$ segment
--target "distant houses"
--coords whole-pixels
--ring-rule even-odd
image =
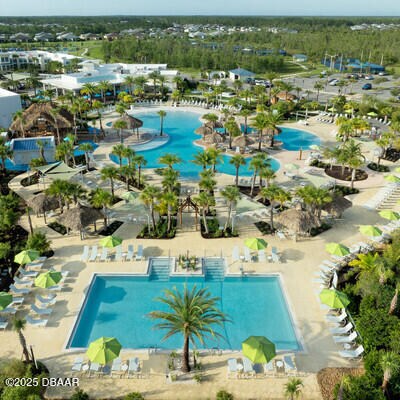
[[[385,66],[369,62],[362,62],[361,60],[352,58],[345,59],[339,58],[331,59],[326,57],[322,60],[322,64],[329,68],[334,69],[340,71],[348,71],[360,73],[374,73],[374,74],[385,71]]]
[[[307,55],[303,54],[294,54],[292,57],[292,58],[294,62],[298,62],[303,63],[301,62],[306,62],[308,59]]]
[[[254,78],[256,74],[252,72],[242,68],[238,68],[229,71],[229,79],[233,81],[238,80],[245,81],[248,79],[252,79]]]

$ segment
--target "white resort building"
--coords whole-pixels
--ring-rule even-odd
[[[15,112],[21,109],[21,99],[19,94],[0,88],[0,128],[8,128],[12,121]]]

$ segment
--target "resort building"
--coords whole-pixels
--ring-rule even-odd
[[[255,77],[255,73],[252,72],[242,68],[238,68],[229,71],[229,79],[233,81],[238,80],[246,81],[247,79],[251,79]]]
[[[19,138],[11,140],[10,147],[13,152],[13,163],[17,165],[29,165],[32,159],[41,157],[41,151],[38,145],[38,142],[42,142],[44,146],[43,147],[43,153],[44,157],[47,162],[55,162],[55,146],[54,137],[38,137],[34,138]]]
[[[178,74],[178,70],[167,70],[167,64],[125,64],[121,63],[111,64],[101,64],[95,61],[86,61],[81,63],[82,67],[81,72],[53,76],[53,77],[42,80],[43,85],[45,89],[56,89],[57,93],[59,94],[71,91],[78,93],[86,83],[97,84],[102,81],[107,81],[112,85],[113,89],[114,95],[122,88],[126,89],[124,83],[127,76],[146,76],[152,72],[156,71],[166,78],[172,78]]]
[[[0,128],[7,128],[11,123],[15,112],[21,109],[21,99],[19,94],[0,88]]]
[[[294,60],[292,61],[299,62],[305,62],[309,59],[308,58],[305,54],[294,54],[292,58]]]

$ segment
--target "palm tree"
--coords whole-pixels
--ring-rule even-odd
[[[260,191],[260,196],[264,201],[268,200],[270,204],[270,223],[272,231],[274,229],[273,214],[273,202],[281,197],[284,190],[275,184],[272,184],[267,187],[262,188]]]
[[[113,166],[104,166],[100,171],[101,175],[101,179],[104,180],[109,179],[110,181],[110,187],[112,196],[114,199],[114,179],[117,179],[118,175],[118,169]]]
[[[1,166],[3,173],[6,171],[6,161],[8,158],[12,158],[13,154],[13,152],[10,148],[10,147],[4,144],[4,141],[0,139],[0,154]]]
[[[320,89],[321,91],[324,87],[325,86],[323,82],[321,81],[316,81],[314,85],[314,89],[317,91],[317,95],[316,99],[317,103],[319,101],[319,97]]]
[[[162,136],[163,132],[163,128],[164,118],[165,118],[167,114],[164,110],[160,110],[156,113],[159,115],[160,119],[160,136]]]
[[[100,90],[101,96],[104,104],[105,104],[106,94],[107,91],[112,89],[113,86],[112,86],[111,82],[110,82],[106,80],[102,80],[97,84],[96,89]]]
[[[204,192],[200,192],[198,196],[194,198],[194,200],[199,207],[201,208],[201,212],[205,233],[208,234],[209,232],[206,214],[210,207],[215,205],[215,198],[212,196],[207,192],[203,191]]]
[[[63,213],[63,198],[66,192],[66,186],[65,183],[67,182],[59,179],[55,179],[46,190],[46,194],[52,196],[56,197],[58,200],[60,211],[60,213]]]
[[[227,316],[217,308],[220,299],[216,297],[212,297],[207,287],[198,289],[195,284],[190,291],[185,284],[182,294],[176,287],[171,290],[168,289],[164,291],[164,296],[156,299],[170,308],[170,311],[154,311],[149,314],[150,319],[164,320],[155,326],[159,329],[167,329],[164,340],[174,335],[179,334],[183,335],[182,372],[190,372],[189,357],[189,343],[196,345],[195,340],[199,341],[203,346],[205,337],[209,336],[216,337],[222,337],[222,335],[215,331],[214,326],[223,326],[224,322],[228,321]]]
[[[192,162],[197,165],[202,166],[203,170],[206,170],[208,166],[212,165],[211,164],[210,154],[204,151],[200,151],[195,154],[194,159]]]
[[[125,152],[126,147],[122,144],[117,144],[112,147],[111,155],[112,154],[118,157],[119,161],[119,166],[121,169],[122,165],[122,162]]]
[[[206,120],[206,121],[211,123],[213,130],[215,127],[216,123],[218,120],[218,115],[217,115],[213,113],[208,113],[204,115],[203,114],[202,119]]]
[[[257,153],[251,160],[249,164],[249,169],[254,171],[253,172],[252,182],[251,186],[250,195],[251,197],[253,194],[256,178],[259,171],[264,167],[269,166],[269,163],[267,154],[263,153]]]
[[[129,75],[124,78],[124,85],[128,87],[129,89],[129,93],[132,94],[133,94],[133,90],[135,82],[135,78],[133,76]]]
[[[172,221],[172,215],[173,211],[176,207],[178,202],[178,199],[176,195],[173,191],[169,190],[168,191],[162,194],[161,199],[163,203],[167,206],[167,232],[169,233],[171,229]]]
[[[217,181],[211,176],[206,176],[208,177],[204,177],[199,181],[199,185],[200,189],[208,191],[206,192],[211,195],[211,194],[215,187],[217,183]]]
[[[120,142],[121,143],[123,143],[123,138],[122,133],[123,129],[126,129],[128,125],[126,121],[121,119],[118,119],[113,125],[113,127],[119,130]]]
[[[23,319],[19,319],[15,318],[12,323],[13,330],[17,332],[19,339],[20,344],[22,348],[23,353],[25,360],[25,362],[29,363],[30,362],[30,358],[28,348],[27,346],[25,337],[22,332],[25,327],[27,321]]]
[[[248,126],[248,118],[252,113],[249,109],[245,108],[244,108],[240,111],[239,115],[243,117],[244,117],[244,134],[247,134]]]
[[[179,173],[178,171],[171,169],[165,169],[162,174],[162,185],[166,190],[170,190],[173,191],[176,187],[178,181]]]
[[[146,165],[147,163],[147,161],[143,155],[135,155],[132,160],[133,164],[137,166],[138,170],[138,186],[136,187],[140,188],[141,186],[141,173],[142,167]]]
[[[100,188],[96,188],[91,194],[90,199],[90,203],[93,207],[98,208],[102,208],[103,212],[104,220],[104,227],[107,228],[107,207],[111,206],[113,202],[113,197],[111,193],[105,190]]]
[[[400,284],[397,284],[396,288],[395,289],[395,293],[391,301],[389,311],[389,315],[392,315],[396,311],[398,303],[398,295]]]
[[[234,117],[230,117],[226,123],[224,125],[225,129],[228,131],[229,135],[229,148],[232,149],[232,138],[240,135],[241,133],[240,129],[237,123],[236,122]]]
[[[96,100],[94,100],[92,104],[92,108],[93,110],[97,110],[97,116],[99,120],[99,124],[101,133],[103,136],[104,138],[104,129],[102,123],[102,114],[100,110],[103,109],[104,105],[100,101]]]
[[[149,74],[148,75],[148,79],[151,79],[153,82],[153,86],[154,96],[156,96],[157,92],[157,82],[158,82],[161,75],[159,71],[154,71]]]
[[[36,146],[38,147],[40,155],[40,157],[46,164],[47,162],[45,158],[44,150],[46,145],[46,141],[41,140],[37,140],[36,142]]]
[[[95,85],[92,83],[85,83],[80,91],[80,92],[82,95],[86,95],[89,99],[90,104],[92,104],[92,97],[97,91],[96,85]]]
[[[128,163],[128,166],[131,167],[132,165],[133,160],[136,154],[134,150],[131,147],[125,146],[122,152],[122,157],[126,159]],[[135,168],[136,170],[136,165]]]
[[[224,229],[225,232],[228,228],[228,227],[232,227],[232,215],[233,207],[236,206],[237,202],[240,197],[240,193],[239,189],[235,186],[227,186],[222,190],[220,191],[221,195],[228,203],[229,204],[228,209],[228,214]]]
[[[266,187],[268,187],[271,181],[272,180],[276,178],[276,176],[275,171],[269,166],[271,165],[265,165],[259,170],[260,184],[260,189],[262,186],[262,180],[265,179],[266,181]]]
[[[301,379],[295,377],[291,377],[287,383],[285,385],[285,395],[287,399],[292,400],[299,398],[301,394],[301,388],[303,387],[303,383]]]
[[[173,165],[182,163],[182,159],[177,155],[172,153],[167,153],[163,155],[158,159],[158,163],[167,165],[169,169],[173,169]]]
[[[356,170],[363,165],[365,161],[365,157],[362,153],[361,147],[361,143],[356,143],[353,139],[348,141],[342,146],[341,150],[347,165],[352,170],[351,179],[351,188],[354,189],[354,182],[356,175]]]
[[[212,170],[215,174],[216,170],[216,165],[223,162],[222,151],[223,150],[218,149],[215,147],[211,147],[206,150],[207,154],[208,153],[212,167]]]
[[[255,115],[257,116],[252,119],[252,125],[258,132],[258,141],[259,145],[258,146],[258,150],[261,151],[261,147],[264,130],[265,130],[269,127],[269,123],[267,114],[263,112],[262,112]]]
[[[123,165],[125,166],[120,167],[119,171],[122,177],[123,175],[124,179],[125,177],[126,189],[128,192],[130,190],[129,185],[131,179],[134,179],[136,173],[136,169],[131,166],[127,165]]]
[[[236,169],[235,180],[235,185],[238,186],[239,170],[240,166],[242,166],[246,165],[246,161],[244,157],[243,156],[239,154],[236,154],[230,158],[229,163],[233,165],[234,165],[235,169]]]
[[[271,112],[267,114],[267,127],[270,132],[270,139],[271,137],[270,143],[270,147],[274,148],[274,141],[275,133],[280,131],[277,129],[277,125],[282,122],[282,118],[281,114]]]
[[[18,121],[22,135],[23,138],[25,138],[25,130],[24,126],[26,122],[25,117],[25,116],[22,110],[19,110],[15,112],[13,116],[13,120]]]
[[[383,371],[383,381],[381,387],[384,394],[386,394],[388,385],[393,374],[395,374],[399,371],[400,367],[400,362],[399,355],[394,352],[387,352],[381,355],[380,365]]]
[[[78,148],[79,150],[84,152],[85,157],[86,169],[88,172],[89,168],[89,154],[91,151],[92,153],[94,149],[91,143],[87,142],[83,143],[81,143]]]
[[[160,197],[160,191],[161,190],[156,187],[151,185],[147,185],[144,189],[140,195],[141,200],[149,209],[151,216],[152,224],[152,228],[154,232],[155,229],[155,217],[154,212],[155,204],[156,200]]]

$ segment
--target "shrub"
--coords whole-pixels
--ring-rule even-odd
[[[311,161],[310,166],[324,169],[330,166],[329,165],[329,164],[323,162],[317,159],[315,159]]]
[[[372,162],[367,165],[368,168],[374,171],[383,172],[389,172],[389,167],[385,165],[378,165],[377,163],[373,162]]]
[[[55,221],[50,223],[47,226],[52,229],[58,233],[62,235],[66,235],[67,233],[67,228],[63,225],[58,223],[58,222]]]
[[[351,189],[350,187],[346,186],[336,185],[334,189],[333,190],[334,193],[344,196],[348,195],[357,194],[359,193],[359,190],[356,188]]]
[[[43,255],[51,250],[50,246],[52,242],[48,240],[45,233],[38,231],[30,235],[29,235],[27,240],[26,247],[28,249],[34,249],[40,252],[40,255]]]
[[[234,398],[234,396],[230,393],[224,390],[220,390],[216,395],[216,400],[233,400]]]
[[[141,393],[137,392],[134,392],[130,393],[124,397],[124,400],[144,400],[144,396]]]
[[[374,387],[373,383],[368,375],[361,375],[363,376],[351,377],[349,379],[349,383],[344,391],[345,393],[343,398],[347,400],[384,400],[385,398],[380,387]],[[335,389],[335,394],[337,395],[339,384]]]
[[[75,393],[72,395],[70,400],[89,400],[89,395],[87,393],[80,389],[76,389]]]

